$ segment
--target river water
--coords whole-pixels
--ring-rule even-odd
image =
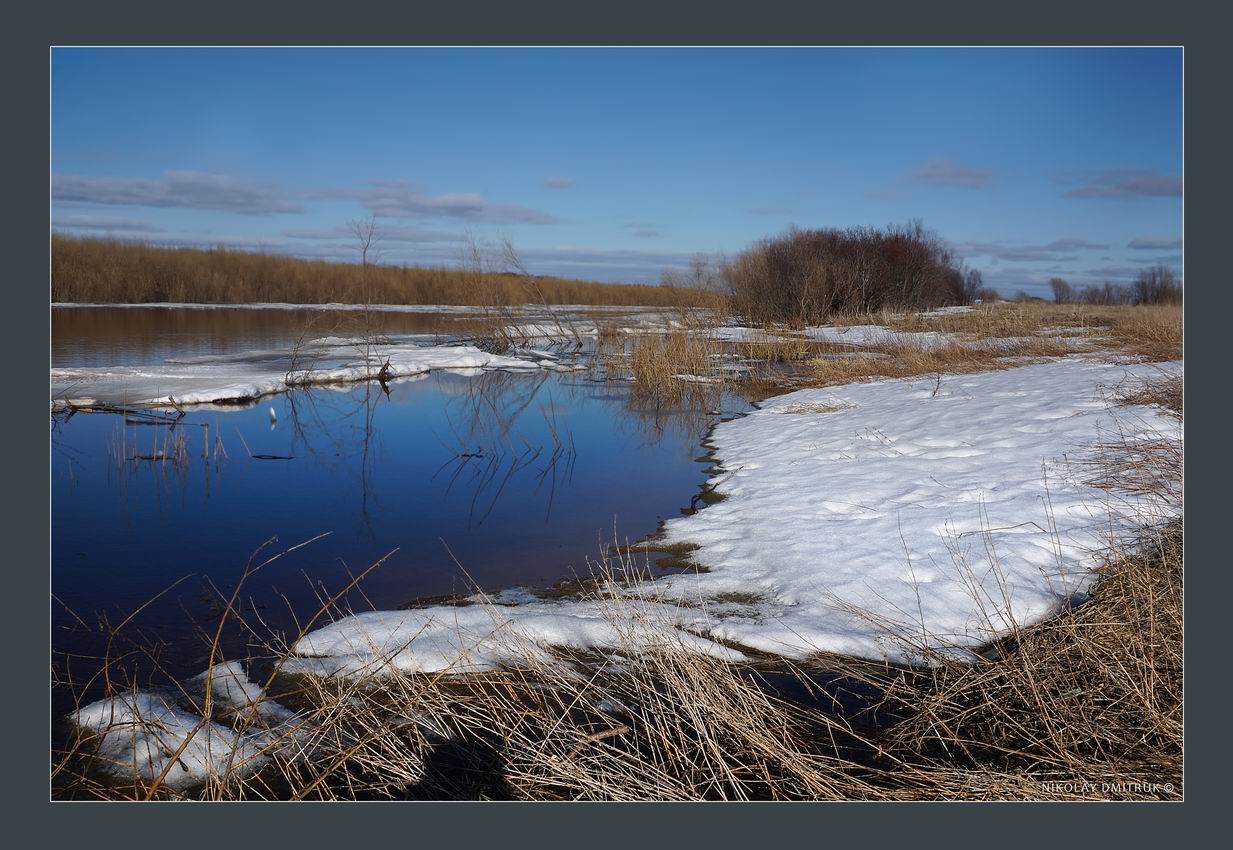
[[[382,385],[375,382],[300,389],[264,398],[253,406],[186,407],[182,413],[56,411],[52,421],[52,567],[54,664],[59,707],[97,671],[101,655],[129,653],[124,662],[138,678],[199,673],[223,605],[246,566],[310,540],[245,580],[238,617],[223,636],[226,655],[235,658],[255,636],[289,633],[366,567],[385,559],[346,599],[352,608],[393,608],[429,597],[457,596],[518,586],[546,588],[580,574],[614,541],[640,540],[689,505],[706,478],[700,441],[712,416],[634,404],[627,380],[602,380],[597,371],[483,370],[438,371]],[[150,366],[174,359],[278,349],[311,330],[320,335],[346,329],[347,317],[318,311],[75,308],[53,310],[53,368]],[[382,317],[382,333],[449,336],[461,332],[468,317],[393,313]],[[740,400],[726,398],[725,413],[743,409]]]

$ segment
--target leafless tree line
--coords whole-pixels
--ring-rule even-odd
[[[1093,305],[1166,305],[1181,304],[1183,300],[1183,286],[1170,269],[1161,264],[1142,271],[1135,281],[1127,285],[1121,285],[1110,282],[1076,289],[1064,279],[1056,277],[1049,281],[1054,302],[1058,304],[1078,303]]]

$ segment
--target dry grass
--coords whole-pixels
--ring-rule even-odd
[[[466,268],[419,268],[327,262],[217,248],[207,250],[159,247],[111,240],[81,239],[55,235],[52,239],[52,302],[135,303],[164,302],[241,303],[245,302],[437,304],[468,305],[573,304],[675,306],[683,301],[697,305],[715,303],[715,295],[678,288],[592,282],[486,271],[479,275]]]
[[[1180,376],[1168,376],[1163,378],[1139,383],[1133,387],[1124,388],[1119,400],[1125,404],[1158,406],[1175,414],[1179,417],[1183,416],[1184,396],[1184,379]]]
[[[1036,627],[1022,629],[1000,643],[992,660],[944,663],[938,670],[906,676],[886,694],[887,704],[907,717],[888,729],[883,745],[904,759],[928,796],[940,798],[1044,798],[1059,796],[1180,799],[1182,791],[1183,723],[1183,524],[1178,521],[1151,535],[1141,551],[1126,551],[1107,560],[1089,600]],[[1050,785],[1085,783],[1097,786],[1087,791]],[[1146,783],[1149,787],[1118,787],[1116,783]]]
[[[1136,307],[1106,308],[1112,335],[1128,353],[1153,362],[1180,359],[1184,356],[1183,310],[1181,306],[1144,306]]]
[[[928,317],[919,315],[883,314],[844,317],[836,321],[836,327],[879,324],[901,333],[943,332],[953,338],[947,345],[922,344],[907,337],[891,338],[888,342],[865,347],[865,356],[814,359],[807,383],[824,386],[877,378],[896,378],[1005,369],[1038,359],[1082,352],[1097,352],[1104,356],[1128,356],[1153,363],[1182,357],[1182,316],[1181,307],[1161,307],[1054,305],[1034,303],[1001,303],[981,306],[970,312]]]
[[[1006,369],[1043,359],[1079,353],[1156,362],[1182,358],[1182,312],[1180,307],[1096,306],[1001,302],[979,306],[970,312],[929,315],[890,312],[837,316],[832,323],[837,328],[875,325],[889,329],[885,339],[860,346],[816,341],[782,326],[768,325],[738,343],[719,343],[711,339],[713,330],[724,321],[719,312],[695,310],[690,316],[687,329],[642,337],[634,342],[630,365],[637,390],[658,398],[677,400],[688,394],[677,374],[695,375],[714,383],[764,394],[774,387],[827,386],[881,378],[900,378]],[[912,333],[945,333],[949,341],[912,338]],[[618,346],[618,356],[631,354]]]
[[[637,391],[662,401],[678,401],[689,394],[696,394],[702,389],[709,396],[726,381],[729,372],[722,368],[725,347],[702,333],[680,330],[661,334],[642,334],[634,340],[629,359],[629,368]]]
[[[187,796],[210,799],[523,799],[668,800],[841,799],[879,794],[845,750],[873,751],[840,721],[814,715],[767,692],[739,667],[683,649],[672,627],[638,604],[643,598],[623,582],[624,573],[638,570],[628,555],[614,563],[605,557],[588,597],[603,601],[606,615],[624,638],[606,653],[561,652],[549,657],[508,637],[510,650],[519,661],[489,673],[418,675],[390,672],[348,678],[279,675],[287,655],[283,642],[269,643],[270,657],[248,665],[272,699],[297,711],[295,717],[273,725],[263,721],[264,696],[242,711],[214,706],[191,688],[180,687],[175,699],[203,718],[195,734],[204,734],[205,718],[259,737],[268,763],[253,772],[251,755],[225,762],[227,769],[191,792],[172,790],[157,776],[103,779],[91,759],[101,739],[92,732],[80,730],[57,760],[54,771],[59,796],[81,799],[173,799]],[[124,694],[135,687],[105,665],[113,693]],[[187,743],[163,734],[173,765]],[[340,594],[325,601],[319,611],[341,616]],[[227,617],[243,618],[234,606],[239,586],[226,605]],[[136,725],[159,732],[158,718],[140,718]],[[504,618],[494,609],[494,632]],[[647,634],[664,635],[647,645]]]
[[[997,347],[970,347],[956,343],[926,347],[907,340],[874,346],[857,356],[825,357],[813,360],[807,380],[811,386],[828,386],[878,378],[893,378],[964,373],[1010,368],[1024,364],[1026,358],[1035,359],[1069,354],[1083,349],[1061,341],[1043,337],[1018,341]]]
[[[1181,305],[1161,306],[1100,306],[1069,304],[1057,305],[1039,302],[998,302],[978,306],[970,312],[929,317],[918,314],[845,317],[836,323],[850,324],[885,323],[894,330],[913,331],[934,331],[967,336],[975,339],[1056,336],[1070,337],[1089,336],[1101,345],[1151,361],[1161,361],[1182,358],[1183,312]]]

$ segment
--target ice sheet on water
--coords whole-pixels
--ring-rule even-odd
[[[539,360],[491,354],[469,345],[422,345],[401,341],[360,347],[333,341],[303,350],[262,351],[167,361],[157,366],[58,368],[51,369],[52,398],[82,405],[83,398],[93,403],[170,404],[189,405],[245,401],[285,391],[290,387],[348,383],[372,379],[385,367],[385,376],[391,380],[416,376],[435,370],[485,369],[530,370],[541,368]]]
[[[655,312],[663,308],[632,305],[559,305],[527,304],[496,308],[474,305],[365,304],[345,303],[296,303],[274,302],[233,303],[169,302],[115,303],[53,302],[51,306],[57,309],[158,309],[181,310],[279,310],[341,312],[376,312],[473,315],[490,315],[495,311],[501,314],[589,314],[600,313],[633,314]]]

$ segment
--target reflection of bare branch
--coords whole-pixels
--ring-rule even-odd
[[[469,523],[481,523],[489,516],[511,481],[524,470],[536,468],[536,492],[548,483],[548,515],[552,510],[558,476],[571,480],[576,452],[572,433],[563,434],[556,419],[555,402],[550,393],[546,406],[540,405],[542,423],[525,421],[525,414],[536,401],[551,375],[541,372],[532,377],[519,374],[492,372],[473,378],[468,384],[467,392],[446,406],[446,418],[456,447],[455,454],[438,469],[433,478],[452,468],[446,491],[447,495],[460,481],[471,491]],[[535,467],[541,458],[545,459],[543,466]],[[545,430],[548,436],[546,441],[540,436]],[[565,464],[563,473],[557,468]]]

